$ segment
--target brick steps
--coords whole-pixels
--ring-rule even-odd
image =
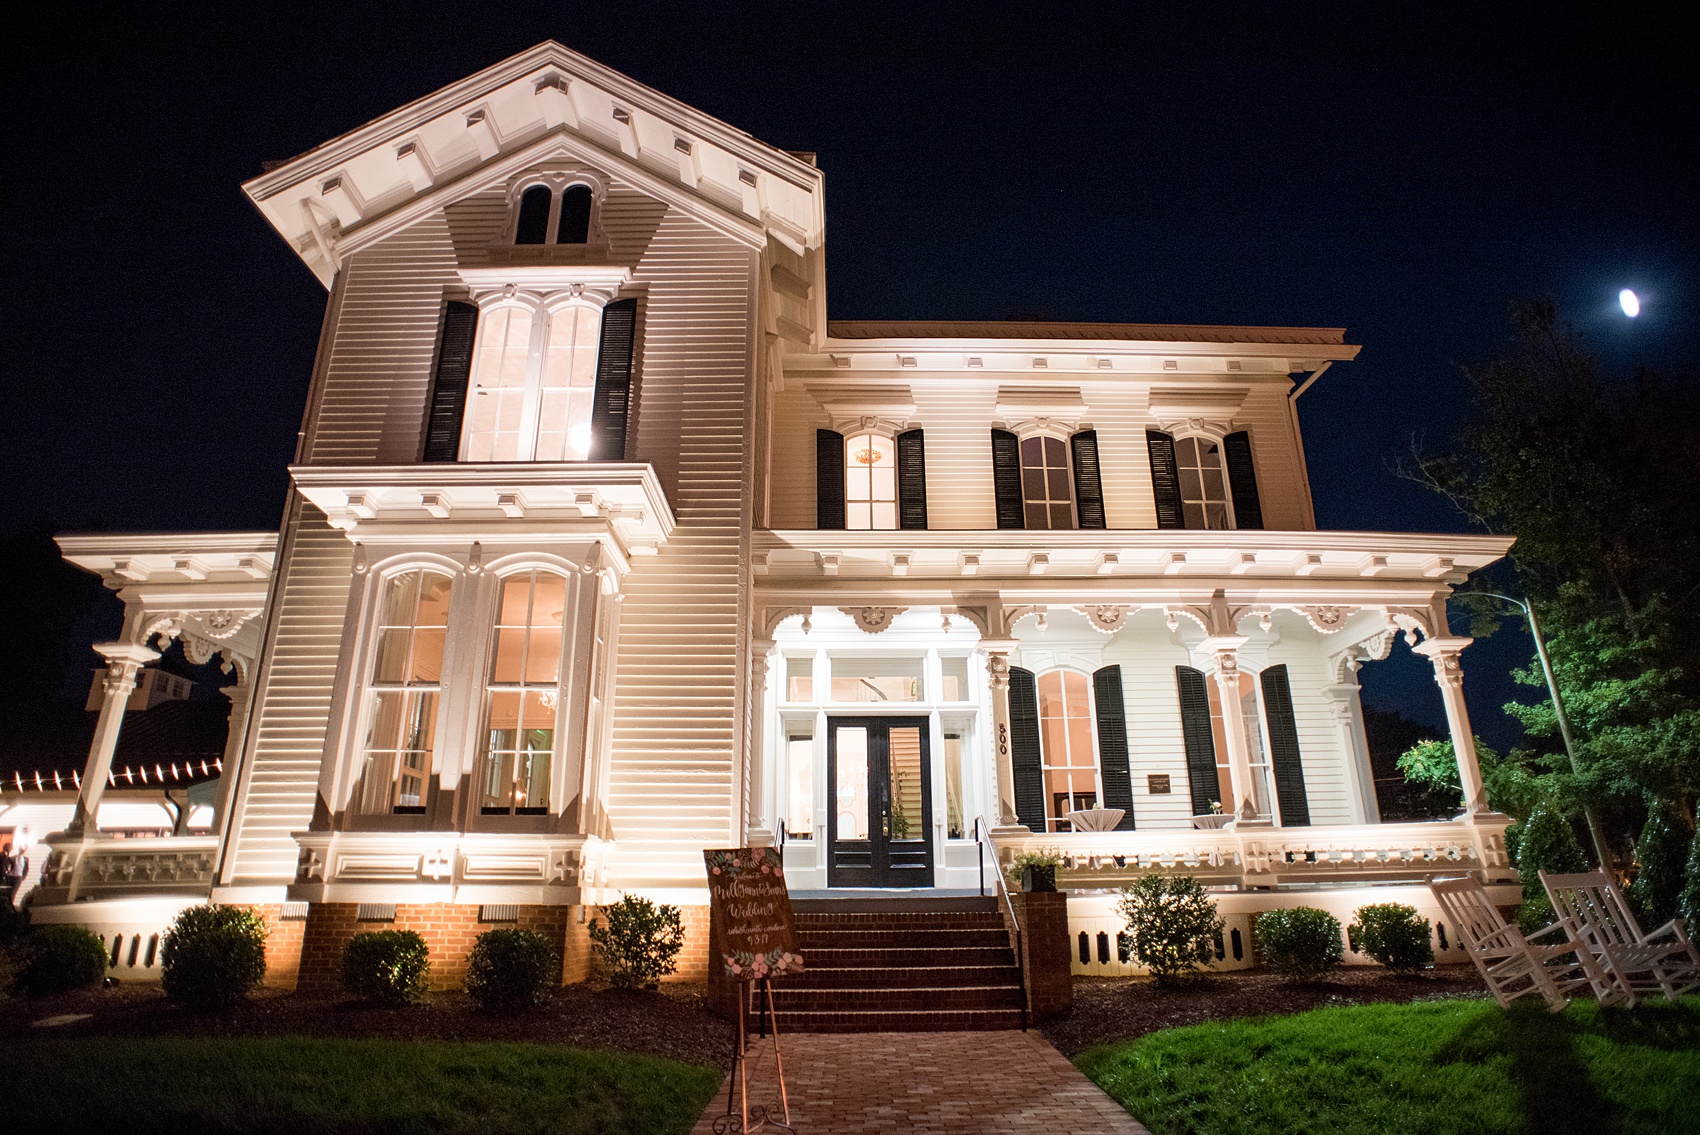
[[[992,899],[952,897],[933,900],[909,896],[898,899],[811,900],[797,905],[796,920],[799,942],[807,967],[803,974],[773,983],[775,1019],[780,1032],[949,1031],[1019,1028],[1025,1024],[1021,978],[1001,914]]]

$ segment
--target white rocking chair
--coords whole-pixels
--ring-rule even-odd
[[[1623,1000],[1632,1008],[1642,995],[1661,992],[1670,999],[1700,987],[1700,951],[1688,936],[1683,919],[1674,919],[1649,934],[1643,933],[1617,887],[1603,871],[1574,874],[1548,874],[1543,871],[1539,875],[1550,899],[1582,955],[1587,957],[1596,992],[1602,1004]]]
[[[1581,960],[1575,942],[1567,939],[1557,944],[1543,944],[1537,941],[1565,928],[1562,922],[1526,936],[1504,920],[1476,877],[1430,879],[1428,886],[1500,1006],[1505,1009],[1519,996],[1538,995],[1546,1002],[1549,1012],[1559,1013],[1566,1007],[1566,992],[1590,984],[1590,974]]]

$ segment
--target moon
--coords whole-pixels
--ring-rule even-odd
[[[1639,315],[1641,308],[1640,300],[1633,290],[1626,288],[1620,291],[1618,298],[1621,308],[1627,317],[1634,318]]]

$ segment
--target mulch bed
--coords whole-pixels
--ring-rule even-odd
[[[557,1043],[642,1053],[693,1063],[729,1066],[735,1041],[731,1024],[707,1012],[705,984],[668,983],[657,992],[618,991],[581,984],[562,987],[548,1005],[527,1012],[507,1014],[484,1012],[460,992],[435,992],[416,1005],[390,1010],[340,998],[311,997],[293,992],[262,988],[246,1003],[225,1014],[190,1011],[166,999],[157,984],[139,984],[90,989],[51,997],[0,1002],[0,1037],[28,1032],[61,1036],[320,1036]],[[31,1030],[32,1024],[56,1015],[90,1014],[89,1019]]]
[[[1162,989],[1152,979],[1075,977],[1073,1009],[1038,1026],[1045,1037],[1069,1058],[1094,1045],[1133,1039],[1161,1029],[1238,1018],[1295,1013],[1326,1006],[1415,1001],[1487,996],[1475,966],[1439,966],[1419,976],[1399,977],[1379,967],[1345,967],[1321,982],[1292,982],[1261,970],[1214,974],[1191,983]]]

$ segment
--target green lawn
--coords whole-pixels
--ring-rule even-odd
[[[57,1039],[15,1036],[1,1046],[9,1084],[0,1111],[7,1129],[19,1132],[269,1132],[310,1135],[327,1132],[580,1133],[688,1133],[721,1081],[719,1069],[623,1053],[534,1044],[289,1038],[239,1039]]]
[[[1272,1135],[1303,1132],[1474,1135],[1500,1132],[1676,1135],[1700,1131],[1700,998],[1650,1002],[1633,1011],[1600,1009],[1591,1002],[1577,1002],[1555,1017],[1536,1007],[1503,1012],[1490,1000],[1333,1008],[1286,1016],[1177,1028],[1081,1053],[1076,1063],[1157,1135]]]

